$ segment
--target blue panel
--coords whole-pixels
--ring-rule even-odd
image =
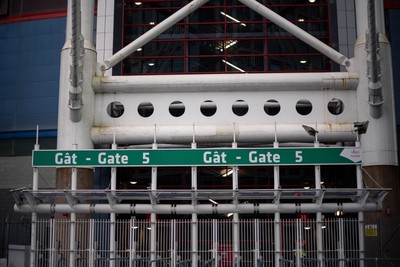
[[[36,125],[40,125],[41,129],[56,129],[57,125],[60,61],[60,53],[65,41],[66,18],[57,18],[6,24],[0,24],[0,54],[2,61],[0,68],[0,131],[5,132],[28,131],[36,129]]]
[[[17,104],[17,109],[16,114],[29,114],[46,113],[50,112],[57,113],[58,105],[58,99],[56,98],[33,98],[31,99],[22,99],[18,100]]]
[[[20,54],[18,53],[8,53],[10,54],[5,54],[1,55],[1,59],[2,63],[0,65],[0,70],[12,68],[16,68],[19,66],[20,62]]]
[[[20,40],[16,38],[12,39],[4,39],[0,40],[0,55],[2,55],[12,53],[18,53],[20,50]]]
[[[22,23],[21,28],[21,34],[25,36],[31,36],[46,35],[54,33],[65,33],[65,28],[66,30],[65,21],[66,23],[66,18],[55,18],[57,19],[52,19],[31,21],[28,23]],[[65,40],[65,34],[64,35],[62,39]]]
[[[25,114],[16,116],[15,123],[15,130],[18,131],[24,131],[29,130],[36,129],[36,126],[39,125],[40,129],[53,129],[57,128],[57,113],[46,113],[44,114]]]
[[[14,125],[15,115],[0,115],[0,131],[7,131],[14,128]]]
[[[19,78],[19,69],[17,68],[9,68],[7,69],[2,69],[0,72],[0,91],[7,90],[7,87],[3,85],[13,84],[17,83]]]
[[[21,53],[21,58],[23,58],[23,62],[21,62],[21,65],[28,67],[35,66],[39,63],[44,66],[51,65],[55,65],[59,66],[60,62],[60,57],[61,49],[57,48],[59,49],[51,49],[44,51],[37,51],[25,52]]]
[[[11,115],[15,114],[16,110],[16,101],[12,99],[7,99],[9,100],[1,100],[0,103],[0,115]]]
[[[18,95],[19,88],[19,84],[8,84],[7,86],[1,85],[0,90],[0,100],[14,100]]]
[[[21,84],[21,86],[19,89],[20,98],[28,98],[49,97],[54,97],[58,99],[59,89],[59,81],[47,81],[43,82],[33,82]]]
[[[9,23],[11,24],[6,24],[0,25],[0,38],[1,40],[5,39],[16,38],[20,36],[21,23]]]
[[[60,52],[64,42],[65,35],[62,33],[58,33],[60,34],[39,35],[35,36],[31,36],[25,37],[21,39],[23,46],[24,44],[24,49],[22,49],[26,52],[33,51],[40,51],[52,49],[57,48]]]

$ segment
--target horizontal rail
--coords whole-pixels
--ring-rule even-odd
[[[234,134],[238,143],[257,143],[264,142],[272,144],[277,136],[278,142],[284,143],[288,142],[293,143],[297,142],[312,143],[315,139],[315,137],[308,135],[301,124],[280,124],[275,128],[275,124],[264,124],[255,125],[237,125],[234,130],[232,125],[196,125],[194,133],[193,125],[156,125],[156,140],[158,144],[181,144],[183,143],[190,144],[194,138],[196,143],[228,143],[233,141]],[[91,139],[94,144],[110,144],[114,141],[119,144],[152,144],[154,141],[155,125],[148,125],[146,126],[122,126],[112,127],[104,126],[91,128]],[[319,142],[355,142],[358,136],[354,130],[354,122],[338,124],[317,124]]]
[[[184,92],[223,92],[246,91],[295,91],[330,90],[356,90],[359,79],[357,73],[337,72],[330,72],[328,73],[283,73],[261,74],[221,74],[199,75],[167,75],[145,76],[112,76],[94,77],[92,84],[95,93],[155,93]]]

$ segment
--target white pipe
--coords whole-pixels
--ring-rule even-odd
[[[71,212],[70,217],[70,223],[71,221],[70,228],[70,242],[69,246],[70,252],[69,259],[70,257],[70,267],[74,267],[76,264],[76,253],[76,238],[75,240],[76,232],[76,214],[75,212]],[[77,186],[77,168],[72,168],[71,183],[71,190],[75,190],[76,192]]]
[[[114,66],[120,62],[134,52],[139,48],[143,46],[155,38],[163,32],[187,16],[210,0],[194,0],[189,3],[157,25],[142,35],[122,49],[105,61],[101,68],[104,71]]]
[[[110,238],[109,242],[110,252],[110,259],[116,259],[115,258],[115,249],[116,249],[115,245],[115,241],[116,221],[116,214],[114,213],[110,213],[110,232],[109,236]],[[111,169],[110,185],[111,193],[116,190],[117,170],[116,166]],[[115,260],[111,260],[110,263],[110,267],[114,267],[116,265],[116,261]],[[113,142],[112,147],[113,150],[117,149],[117,146],[115,142]]]
[[[281,253],[281,228],[280,230],[281,222],[280,214],[279,212],[275,212],[274,217],[274,235],[275,253],[274,258],[275,256],[275,266],[279,266],[280,265]],[[279,165],[275,165],[274,168],[274,189],[279,191],[280,187],[280,169]],[[275,124],[275,139],[273,145],[274,148],[279,148],[278,136],[276,126]],[[275,203],[278,204],[280,203]]]
[[[107,127],[93,127],[91,130],[91,139],[94,144],[110,144],[113,142],[114,130],[117,144],[149,144],[153,142],[153,137],[154,127],[150,125],[148,126]],[[252,125],[236,125],[236,138],[238,143],[256,143],[261,142],[272,143],[275,139],[275,130],[273,124]],[[318,137],[321,142],[354,142],[357,138],[353,123],[344,124],[318,124],[319,133]],[[162,126],[157,126],[157,142],[163,144],[179,144],[186,143],[188,144],[192,142],[192,125],[164,125]],[[232,140],[232,130],[231,125],[202,125],[196,126],[196,143],[230,143]],[[299,142],[310,143],[315,140],[305,132],[301,124],[279,124],[279,142],[282,143],[291,142],[289,143]]]
[[[208,74],[206,80],[204,75],[178,75],[134,76],[108,76],[94,77],[92,82],[93,90],[97,93],[155,93],[160,92],[164,93],[173,92],[220,92],[243,91],[299,91],[322,90],[354,90],[357,88],[359,75],[357,73],[337,72],[339,73],[332,72],[330,73],[279,73],[257,74]]]
[[[36,248],[36,244],[37,224],[37,213],[33,212],[31,222],[32,220],[31,229],[31,241],[30,262],[30,267],[35,267],[36,265],[36,252],[35,254]],[[38,168],[34,167],[33,170],[33,174],[32,189],[33,191],[38,190],[39,171]],[[36,143],[34,147],[34,150],[39,150],[40,148],[39,144],[38,143],[38,128],[37,130]]]
[[[149,204],[117,204],[113,205],[105,204],[77,204],[72,207],[67,204],[40,204],[33,206],[26,204],[14,206],[14,211],[19,212],[32,212],[53,214],[54,213],[89,213],[108,214],[113,212],[120,214],[147,214],[151,213],[158,214],[226,214],[232,212],[236,212],[242,214],[251,214],[255,213],[268,214],[272,214],[276,212],[293,214],[302,212],[307,213],[314,213],[318,212],[329,213],[334,213],[340,208],[343,212],[352,213],[362,211],[367,212],[378,211],[382,209],[381,203],[367,203],[363,204],[355,203],[343,203],[339,205],[336,203],[302,203],[301,205],[294,203],[281,203],[277,205],[273,203],[262,203],[258,205],[248,204],[220,204],[216,205],[208,204],[199,204],[195,206],[188,204],[180,204],[176,205],[160,204],[153,205]]]
[[[284,29],[315,49],[331,59],[337,63],[346,67],[350,67],[350,62],[347,57],[341,54],[313,36],[287,20],[266,7],[255,0],[238,0],[242,3],[261,15],[269,20],[278,26]]]
[[[70,110],[70,117],[71,121],[76,122],[81,121],[83,104],[82,97],[83,66],[82,65],[83,63],[81,59],[84,53],[82,32],[81,31],[81,0],[71,0],[71,7],[70,12],[72,13],[71,18],[71,48],[70,53],[71,57],[70,76],[70,84],[71,86],[69,94],[69,99],[68,106]]]

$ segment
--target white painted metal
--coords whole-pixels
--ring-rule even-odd
[[[82,97],[83,68],[83,63],[81,60],[84,54],[83,45],[83,37],[81,33],[81,0],[71,0],[71,25],[72,23],[71,32],[71,60],[72,62],[70,66],[70,82],[71,86],[70,90],[68,106],[70,110],[70,117],[71,121],[76,122],[80,122],[82,115],[81,111],[83,106]]]
[[[252,204],[220,204],[216,206],[208,204],[199,204],[195,206],[188,204],[173,205],[163,204],[154,205],[150,204],[121,204],[117,205],[103,204],[77,204],[72,207],[68,204],[42,204],[35,206],[31,206],[28,204],[17,205],[13,207],[16,212],[33,212],[50,214],[55,212],[60,213],[92,213],[107,214],[111,213],[126,214],[147,214],[150,212],[156,214],[191,214],[195,213],[200,214],[226,214],[236,210],[239,213],[248,214],[261,213],[261,214],[278,212],[283,213],[289,213],[293,214],[298,212],[311,213],[321,212],[326,213],[333,213],[340,209],[345,212],[349,213],[361,211],[367,211],[371,212],[381,210],[381,205],[377,203],[367,203],[363,204],[355,203],[345,203],[341,204],[333,203],[302,203],[300,206],[295,203],[282,203],[278,205],[273,204],[262,203],[256,206]]]
[[[84,106],[82,109],[82,117],[81,121],[75,123],[70,121],[68,104],[69,98],[69,70],[72,60],[70,55],[71,47],[71,7],[72,0],[68,2],[67,29],[66,41],[61,52],[60,75],[59,103],[58,122],[58,128],[57,149],[71,149],[72,144],[78,144],[81,149],[89,148],[93,148],[93,144],[90,138],[90,130],[93,125],[94,107],[94,95],[91,84],[91,79],[94,75],[96,64],[96,51],[92,41],[93,39],[93,23],[89,23],[82,25],[82,33],[84,36],[84,46],[85,54],[82,59],[85,63],[83,69],[84,80],[82,84],[82,99],[84,99]],[[94,0],[86,0],[81,2],[81,7],[82,17],[88,20],[93,20],[94,16],[93,12]]]
[[[390,43],[384,34],[383,25],[384,16],[376,15],[377,23],[377,31],[379,34],[379,40],[381,64],[381,72],[382,92],[385,102],[382,106],[382,116],[378,119],[373,118],[369,113],[368,94],[368,78],[365,74],[367,73],[366,66],[366,57],[365,45],[366,41],[365,34],[368,24],[367,19],[369,18],[363,14],[367,14],[367,1],[361,0],[355,0],[356,9],[357,29],[358,38],[355,46],[354,71],[360,73],[356,99],[357,99],[358,121],[369,121],[369,125],[367,133],[363,135],[361,139],[363,146],[363,165],[367,166],[380,165],[398,165],[397,150],[396,125],[395,118],[393,80]],[[375,1],[375,5],[378,11],[383,9],[383,1]]]
[[[31,241],[30,262],[30,267],[35,267],[36,265],[36,254],[35,252],[37,244],[36,239],[37,241],[37,213],[33,212],[32,211],[31,222],[32,220],[31,233]],[[35,167],[33,168],[32,189],[33,191],[38,190],[39,174],[39,169]],[[36,143],[34,147],[34,150],[38,150],[40,149],[40,145],[38,143],[38,127],[37,129],[37,136]]]
[[[142,126],[136,125],[126,127],[115,125],[116,126],[108,125],[109,126],[93,127],[91,130],[91,138],[94,144],[106,144],[112,142],[112,136],[115,131],[117,141],[120,145],[143,144],[152,144],[152,139],[151,135],[155,126],[147,125]],[[249,123],[236,124],[237,142],[244,144],[265,143],[272,144],[274,139],[274,121],[263,123],[265,124],[252,124],[251,117]],[[232,124],[228,123],[234,118],[228,115],[224,124],[217,125],[203,124],[196,125],[196,138],[199,143],[217,143],[222,144],[232,142]],[[177,125],[168,125],[166,121],[164,125],[157,125],[157,138],[160,143],[167,144],[190,144],[191,140],[191,132],[192,124],[180,125],[177,119]],[[357,139],[354,130],[353,123],[343,123],[339,124],[321,124],[317,127],[321,130],[320,138],[321,142],[333,143],[340,142],[353,142]],[[306,134],[301,126],[305,122],[299,115],[297,123],[289,124],[291,123],[278,125],[279,132],[278,137],[280,143],[305,143],[311,143],[313,138]],[[240,122],[244,122],[244,118],[239,118]],[[134,123],[134,118],[130,120]]]
[[[150,234],[148,229],[151,224],[148,220],[116,220],[115,253],[117,258],[110,258],[110,249],[107,245],[108,241],[104,234],[112,223],[108,220],[79,220],[76,224],[79,235],[82,241],[74,252],[76,256],[76,266],[109,266],[110,262],[114,261],[116,266],[149,266],[151,261],[149,257],[152,252],[149,246]],[[241,250],[238,265],[242,267],[269,266],[281,266],[274,258],[274,248],[271,243],[274,238],[273,220],[256,219],[254,220],[239,220],[239,225]],[[213,262],[215,266],[233,266],[233,249],[232,228],[233,222],[229,220],[199,220],[199,237],[198,242],[200,249],[196,252],[201,266]],[[284,220],[279,224],[283,238],[282,247],[282,259],[293,261],[297,258],[308,266],[321,266],[315,264],[317,258],[316,249],[315,232],[320,225],[314,220],[291,219],[293,220]],[[157,266],[170,266],[174,258],[178,267],[180,263],[192,266],[193,260],[187,253],[191,249],[187,238],[191,220],[175,220],[173,221],[159,221],[155,224],[158,238],[158,246],[155,252]],[[331,219],[322,221],[324,263],[329,266],[339,258],[357,259],[356,254],[359,248],[357,242],[358,231],[354,231],[359,221],[350,219]],[[34,252],[38,257],[37,267],[52,266],[64,267],[71,264],[66,256],[69,252],[62,240],[69,235],[69,220],[43,220],[38,220],[38,244],[42,244]],[[255,250],[258,246],[259,251]]]
[[[172,93],[199,92],[232,92],[273,91],[278,94],[281,91],[324,91],[356,90],[358,83],[358,73],[352,72],[330,72],[328,73],[279,73],[257,74],[234,74],[182,75],[121,76],[97,76],[93,78],[93,90],[97,93]]]

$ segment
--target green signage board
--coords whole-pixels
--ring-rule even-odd
[[[235,149],[231,148],[221,149],[156,149],[138,150],[134,149],[102,150],[34,150],[32,166],[35,167],[125,167],[136,166],[140,167],[151,166],[226,166],[279,165],[326,165],[361,164],[361,149],[353,147],[340,147],[328,148],[323,148],[239,148]]]

